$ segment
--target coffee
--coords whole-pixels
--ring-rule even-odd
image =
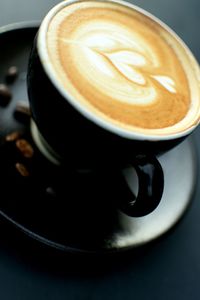
[[[67,4],[53,16],[50,22],[46,38],[48,54],[58,81],[65,90],[81,105],[98,117],[107,122],[126,130],[154,134],[171,134],[187,129],[197,121],[198,116],[194,117],[194,114],[199,114],[200,95],[197,79],[196,69],[192,58],[188,54],[187,50],[173,33],[159,22],[149,16],[138,9],[116,2],[102,1],[81,1]]]

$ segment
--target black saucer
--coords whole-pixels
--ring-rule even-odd
[[[159,207],[151,214],[145,217],[136,219],[128,217],[119,212],[114,204],[113,193],[114,182],[105,174],[97,174],[93,172],[78,173],[65,171],[55,166],[45,159],[34,144],[30,131],[30,123],[19,119],[15,114],[15,109],[18,102],[28,103],[26,88],[26,72],[29,53],[35,35],[38,29],[38,24],[28,23],[8,26],[0,29],[0,83],[4,82],[6,70],[13,65],[18,66],[19,74],[15,81],[9,85],[13,95],[11,102],[6,107],[0,107],[0,180],[1,184],[0,215],[30,237],[42,243],[65,252],[98,253],[116,252],[142,245],[155,239],[167,232],[178,221],[185,211],[192,197],[195,181],[196,167],[196,158],[192,139],[188,140],[175,149],[159,158],[165,172],[165,191]],[[34,148],[34,155],[28,158],[16,147],[16,141],[6,141],[6,137],[9,133],[20,131],[20,139],[25,139]],[[124,171],[124,175],[131,186],[134,185],[134,173],[132,169]],[[23,165],[26,169],[20,171],[19,166]],[[122,198],[125,195],[117,195]]]

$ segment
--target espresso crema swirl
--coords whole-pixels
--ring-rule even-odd
[[[157,129],[166,128],[174,125],[181,121],[186,116],[191,104],[191,96],[188,80],[180,58],[177,54],[171,42],[167,37],[168,33],[156,22],[139,12],[116,3],[96,1],[84,1],[70,4],[57,13],[51,21],[48,29],[47,40],[48,50],[51,61],[64,88],[79,102],[100,117],[123,128]]]

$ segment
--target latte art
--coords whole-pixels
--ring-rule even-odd
[[[91,25],[83,24],[85,25],[76,35],[73,39],[64,38],[60,40],[69,46],[75,46],[79,49],[78,54],[74,59],[77,63],[77,67],[92,84],[98,88],[103,89],[106,94],[112,97],[114,93],[115,99],[124,102],[135,104],[149,104],[157,98],[156,88],[153,84],[152,80],[156,80],[167,90],[172,93],[176,93],[175,82],[172,78],[162,75],[153,75],[153,71],[163,63],[155,56],[150,47],[147,48],[146,42],[134,33],[128,32],[117,25],[111,27],[109,21],[107,25],[103,22],[99,21],[100,22],[93,22],[93,26],[97,30],[91,29]],[[99,77],[95,84],[95,78],[92,78],[90,71],[94,73]],[[111,85],[109,89],[107,84],[108,80]],[[88,65],[88,69],[82,69]]]
[[[78,102],[99,117],[118,126],[130,130],[154,130],[172,127],[184,119],[191,107],[191,91],[189,85],[189,81],[184,68],[181,57],[183,51],[174,46],[173,39],[168,38],[169,33],[157,23],[142,13],[117,3],[94,1],[83,1],[70,4],[65,7],[53,17],[48,28],[47,41],[48,51],[52,64],[58,75],[58,79],[69,94]]]

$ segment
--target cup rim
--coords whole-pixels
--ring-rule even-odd
[[[182,138],[188,135],[199,125],[200,121],[200,100],[199,103],[199,110],[198,115],[194,118],[193,122],[184,129],[176,132],[170,133],[161,133],[157,134],[153,133],[145,133],[138,131],[134,129],[132,130],[123,128],[98,116],[94,115],[92,111],[88,110],[85,105],[78,101],[67,91],[64,88],[57,78],[56,72],[52,65],[49,61],[49,56],[47,48],[46,39],[48,27],[51,20],[59,11],[65,7],[74,3],[79,2],[98,1],[96,0],[65,0],[53,7],[47,14],[43,20],[39,29],[37,40],[37,48],[40,59],[45,72],[50,80],[54,86],[58,91],[79,113],[95,124],[108,131],[121,137],[132,140],[159,141],[173,140],[177,139]],[[169,33],[178,43],[185,51],[191,63],[195,64],[195,69],[198,73],[200,81],[200,69],[198,64],[194,56],[188,47],[178,35],[167,25],[158,18],[152,14],[141,8],[131,3],[127,2],[123,0],[101,0],[98,2],[106,2],[119,4],[130,8],[141,13],[157,23]],[[156,132],[156,129],[152,129],[151,131]],[[180,122],[178,123],[170,127],[173,127]],[[159,130],[162,131],[163,127]],[[187,112],[186,116],[189,114]]]

